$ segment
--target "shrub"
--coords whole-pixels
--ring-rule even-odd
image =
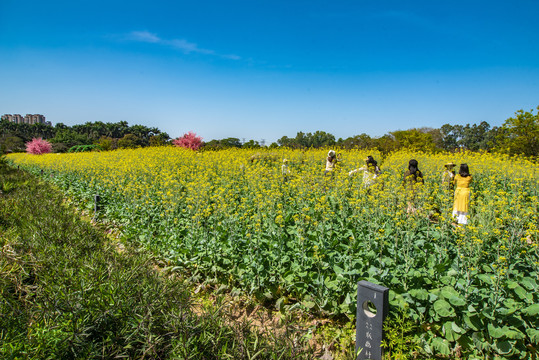
[[[126,134],[125,136],[119,139],[118,140],[117,144],[118,148],[136,148],[141,145],[142,145],[140,138],[133,134]]]
[[[198,150],[202,145],[202,137],[196,135],[196,133],[189,131],[189,132],[178,138],[172,141],[175,146],[187,148],[194,150]]]
[[[102,136],[97,143],[97,144],[102,150],[107,151],[113,150],[117,148],[117,139],[114,139],[110,137]]]
[[[68,147],[65,143],[52,143],[52,149],[54,153],[63,153],[67,152],[69,148]]]
[[[101,149],[102,148],[98,145],[78,145],[71,147],[68,151],[69,153],[73,153],[73,152],[77,153],[79,152],[83,152],[100,151]]]
[[[33,138],[30,142],[26,143],[26,152],[30,154],[39,155],[49,153],[53,152],[52,151],[52,145],[48,141],[44,140],[41,138]]]

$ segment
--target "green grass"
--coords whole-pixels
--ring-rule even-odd
[[[119,358],[142,359],[294,359],[311,357],[299,335],[287,332],[281,335],[269,332],[259,333],[246,322],[234,323],[221,307],[216,305],[195,312],[189,289],[178,277],[156,271],[153,256],[143,250],[127,245],[119,252],[116,244],[105,236],[104,232],[81,219],[65,202],[62,196],[49,185],[26,173],[11,168],[0,158],[0,321],[0,359],[106,359]]]

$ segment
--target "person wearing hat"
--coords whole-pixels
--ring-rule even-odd
[[[445,170],[443,174],[442,175],[442,188],[446,190],[448,190],[452,189],[453,185],[453,181],[455,176],[455,171],[452,169],[456,166],[453,162],[449,162],[444,165],[445,166]]]
[[[340,156],[340,154],[336,154],[335,150],[330,150],[327,157],[326,161],[326,165],[324,173],[325,176],[329,173],[333,174],[334,169],[335,170],[337,162],[341,161]]]

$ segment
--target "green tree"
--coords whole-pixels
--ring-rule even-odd
[[[55,136],[49,141],[52,143],[61,143],[65,144],[69,148],[78,145],[89,145],[93,143],[86,135],[78,133],[69,127],[65,129],[57,130]]]
[[[462,138],[459,143],[463,147],[469,150],[474,151],[484,150],[487,151],[492,148],[494,143],[494,139],[490,136],[491,132],[490,125],[484,121],[479,124],[467,125],[463,127],[462,132]]]
[[[317,148],[327,146],[332,146],[336,143],[334,135],[331,134],[323,131],[316,131],[312,136],[309,132],[307,135],[309,139],[310,137],[310,143],[308,147],[313,147]]]
[[[5,136],[0,137],[0,153],[20,152],[24,152],[25,150],[25,145],[24,141],[20,138],[16,136]]]
[[[388,134],[384,135],[384,136],[374,139],[374,146],[380,151],[385,154],[386,154],[397,149],[399,145],[398,143],[392,135]]]
[[[375,140],[365,133],[362,134],[347,138],[347,139],[340,141],[336,144],[345,148],[350,149],[354,148],[361,149],[365,149],[370,148],[375,146]]]
[[[167,144],[170,139],[169,135],[166,133],[160,133],[156,135],[151,135],[149,138],[149,146],[163,146]]]
[[[440,129],[441,138],[440,143],[442,149],[448,151],[453,151],[459,147],[459,144],[462,137],[463,127],[460,125],[456,125],[444,124]]]
[[[237,138],[227,138],[219,140],[214,139],[210,141],[203,144],[203,150],[217,150],[235,147],[241,148],[242,146],[241,141]]]
[[[242,145],[242,148],[259,148],[261,147],[258,141],[252,140],[250,140],[246,142]]]
[[[312,147],[317,148],[325,146],[332,146],[336,143],[334,135],[327,133],[323,131],[317,131],[314,133],[308,133],[298,132],[295,138],[291,138],[284,136],[276,141],[280,146],[294,148],[308,148]]]
[[[432,140],[436,149],[440,149],[441,150],[443,149],[442,134],[441,130],[437,128],[425,127],[421,127],[423,128],[418,128],[417,130],[422,133],[430,134],[432,138]]]
[[[140,146],[141,145],[141,141],[136,135],[132,134],[127,134],[118,140],[118,148],[136,148]]]
[[[113,150],[117,148],[117,140],[110,137],[105,136],[101,136],[101,138],[95,143],[104,151],[108,151]]]
[[[141,141],[142,145],[144,146],[148,146],[151,137],[160,134],[160,130],[154,127],[152,128],[141,125],[134,125],[130,127],[129,128],[129,133],[136,135]]]
[[[409,130],[403,130],[395,131],[390,133],[396,140],[399,148],[405,148],[415,150],[430,151],[434,151],[436,148],[432,135],[432,134],[423,132],[417,129],[411,129]]]
[[[537,108],[538,112],[533,115],[533,109],[526,112],[519,110],[515,113],[515,117],[508,118],[499,130],[497,136],[498,144],[497,148],[500,150],[509,154],[521,154],[527,156],[539,156],[539,105]]]
[[[238,139],[240,138],[234,138],[230,137],[232,138],[227,138],[220,140],[220,143],[223,148],[238,147],[239,149],[242,145],[240,140]]]
[[[291,145],[295,144],[295,139],[292,139],[286,136],[284,136],[277,140],[277,144],[280,146],[285,147],[296,147]]]

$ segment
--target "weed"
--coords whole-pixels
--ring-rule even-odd
[[[420,348],[419,341],[417,337],[419,330],[416,324],[402,311],[398,311],[395,316],[393,312],[390,317],[386,318],[384,325],[384,339],[382,342],[382,347],[386,350],[385,358],[389,359],[404,360],[414,358]]]

